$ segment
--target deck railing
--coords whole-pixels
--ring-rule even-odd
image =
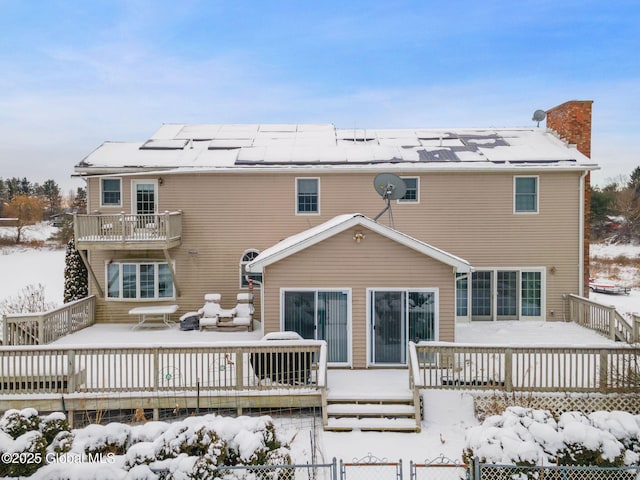
[[[3,345],[44,345],[52,342],[64,336],[82,329],[95,323],[95,295],[86,298],[74,301],[52,310],[45,312],[18,314],[11,314],[3,316]]]
[[[165,211],[164,213],[148,214],[130,214],[122,212],[118,214],[75,214],[74,219],[74,231],[76,242],[110,242],[173,241],[179,239],[182,234],[182,213]]]
[[[219,343],[215,345],[156,347],[145,346],[84,348],[20,347],[5,347],[0,350],[0,391],[4,394],[34,394],[53,393],[102,395],[139,392],[209,392],[220,391],[247,392],[266,392],[276,390],[293,390],[323,389],[326,385],[326,343],[322,341],[270,341],[246,343]]]
[[[501,390],[508,392],[571,392],[616,393],[637,392],[640,385],[640,348],[629,346],[595,348],[568,346],[543,346],[539,347],[519,346],[490,346],[436,342],[423,342],[418,344],[410,343],[411,357],[416,359],[411,364],[414,384],[420,388]]]
[[[565,297],[565,316],[567,320],[577,323],[582,326],[595,331],[613,340],[617,340],[632,344],[635,343],[640,343],[640,316],[636,315],[632,315],[630,321],[626,320],[616,309],[615,306],[607,305],[584,298],[576,295],[570,294]]]

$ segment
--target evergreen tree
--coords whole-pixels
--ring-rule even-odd
[[[18,194],[23,195],[32,195],[34,192],[34,187],[29,180],[25,177],[23,177],[23,178],[19,180],[19,189]]]
[[[636,193],[640,194],[640,166],[639,164],[632,172],[630,176],[628,184],[628,188],[633,189]]]
[[[59,225],[57,231],[51,235],[51,239],[55,241],[60,247],[67,245],[68,242],[73,239],[74,233],[74,227],[73,223],[74,219],[73,215],[69,214],[64,214],[59,221]]]
[[[20,195],[20,180],[15,177],[5,180],[7,201],[12,200],[14,196]]]
[[[84,298],[88,296],[88,273],[79,253],[76,249],[74,240],[72,238],[67,244],[65,260],[65,268],[64,275],[65,279],[64,298],[64,303],[68,303],[78,299]]]
[[[607,228],[607,218],[611,215],[615,215],[616,190],[609,188],[602,189],[592,186],[590,200],[590,222],[593,239],[599,239],[608,233]]]
[[[83,187],[78,187],[74,198],[70,205],[72,209],[75,213],[84,214],[86,213],[87,200],[86,193],[86,189],[82,188]]]
[[[55,181],[50,179],[44,182],[43,186],[39,186],[39,194],[42,198],[45,206],[45,213],[44,215],[45,219],[49,219],[53,215],[60,213],[61,211],[62,198],[59,187]]]
[[[8,192],[3,179],[0,176],[0,217],[3,217],[2,212],[4,204],[9,200],[8,196]]]

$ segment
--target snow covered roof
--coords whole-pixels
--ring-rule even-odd
[[[254,273],[259,273],[263,271],[264,267],[270,265],[346,230],[357,226],[361,226],[377,233],[453,267],[459,272],[469,272],[473,269],[467,261],[379,223],[359,213],[338,215],[337,216],[321,224],[284,239],[273,246],[263,251],[252,261],[246,265],[246,271]]]
[[[469,129],[339,129],[331,124],[258,124],[236,125],[210,124],[165,124],[145,142],[105,142],[75,166],[79,174],[112,173],[134,170],[213,168],[231,168],[235,169],[253,167],[288,168],[294,166],[357,166],[368,165],[385,169],[394,164],[433,167],[459,168],[465,166],[505,168],[524,165],[559,166],[589,170],[597,167],[590,159],[557,137],[554,132],[539,128]]]

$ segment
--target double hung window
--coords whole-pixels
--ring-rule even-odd
[[[514,178],[514,211],[517,213],[538,213],[538,177],[534,176],[519,176]]]
[[[406,194],[397,202],[404,203],[415,203],[419,202],[419,181],[418,177],[401,177],[405,183],[406,187]]]
[[[298,178],[296,181],[296,213],[301,214],[315,214],[319,213],[319,179],[315,178]]]
[[[121,188],[121,179],[106,178],[102,178],[101,181],[101,206],[121,206],[122,195]]]

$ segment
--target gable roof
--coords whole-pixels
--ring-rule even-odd
[[[441,262],[451,266],[461,273],[473,271],[471,265],[465,260],[416,239],[396,230],[381,224],[359,213],[337,216],[321,224],[284,239],[278,243],[262,252],[252,261],[246,265],[246,270],[251,273],[261,273],[265,267],[303,250],[350,228],[361,226],[368,229]]]
[[[243,170],[259,168],[281,169],[295,167],[361,167],[366,164],[372,168],[386,169],[394,165],[424,168],[512,168],[524,166],[596,169],[596,165],[576,149],[557,137],[552,131],[539,128],[439,129],[339,129],[331,124],[295,124],[207,125],[168,124],[162,126],[149,140],[141,142],[105,142],[75,166],[76,172],[81,174],[112,173],[130,170],[179,169],[226,169]]]

